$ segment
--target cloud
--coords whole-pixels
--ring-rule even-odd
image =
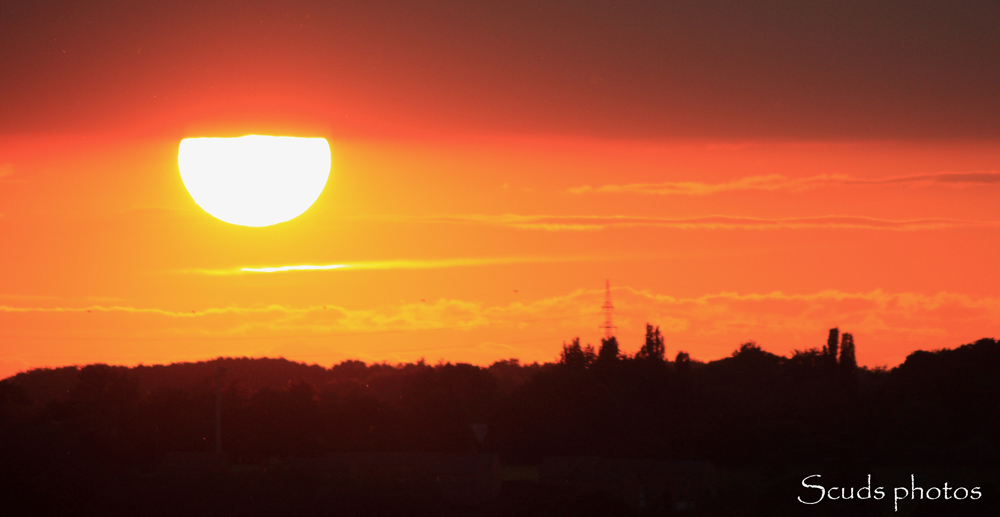
[[[617,215],[607,216],[575,215],[562,216],[556,215],[526,215],[505,214],[501,215],[457,215],[411,218],[423,222],[485,224],[530,230],[565,231],[590,231],[616,228],[651,227],[688,230],[764,230],[799,229],[855,229],[909,231],[967,227],[997,227],[1000,222],[933,218],[906,220],[898,220],[836,215],[811,217],[765,218],[718,216],[683,218],[649,217]]]
[[[411,302],[359,309],[332,305],[244,307],[234,306],[188,311],[122,306],[50,307],[0,307],[0,327],[19,330],[19,335],[3,335],[10,357],[38,353],[38,340],[130,342],[125,351],[136,354],[161,353],[175,359],[176,354],[265,353],[275,345],[315,349],[308,354],[375,361],[442,353],[445,358],[472,357],[476,349],[482,358],[510,357],[555,358],[560,342],[580,335],[586,343],[598,337],[604,293],[602,289],[580,289],[554,296],[496,304],[458,299]],[[742,342],[756,339],[768,350],[781,354],[822,344],[827,329],[836,326],[857,336],[862,364],[896,364],[917,348],[951,347],[991,334],[1000,324],[1000,297],[943,292],[933,293],[825,290],[806,293],[764,292],[760,293],[720,292],[691,297],[681,297],[622,285],[611,289],[615,307],[614,318],[623,350],[631,354],[638,348],[646,322],[660,326],[672,354],[684,349],[700,360],[727,356]],[[150,360],[137,354],[135,360]]]
[[[146,317],[189,322],[191,326],[159,328],[171,336],[178,330],[196,330],[205,337],[238,337],[250,335],[251,331],[265,332],[265,337],[275,337],[274,332],[301,332],[303,336],[348,335],[352,333],[378,333],[432,330],[468,330],[481,327],[518,326],[540,321],[550,321],[579,318],[599,313],[595,308],[589,308],[582,312],[579,306],[566,301],[578,297],[582,290],[567,295],[540,300],[527,304],[517,302],[504,306],[487,307],[478,302],[450,299],[406,303],[370,309],[349,309],[334,305],[320,305],[301,307],[274,305],[263,307],[244,307],[234,306],[185,311],[124,306],[34,307],[0,306],[0,314],[85,315],[118,314],[133,317]]]
[[[571,193],[577,194],[594,193],[625,193],[655,195],[707,195],[731,191],[781,191],[798,192],[818,188],[834,186],[869,185],[945,186],[958,187],[993,185],[1000,184],[1000,171],[979,171],[977,172],[940,172],[869,179],[857,178],[845,175],[827,174],[803,178],[790,178],[780,175],[751,176],[723,183],[681,182],[642,183],[616,185],[612,184],[595,187],[586,185],[567,189]]]
[[[181,272],[215,275],[227,275],[249,273],[272,273],[298,271],[363,270],[390,270],[429,269],[535,263],[558,263],[605,260],[609,257],[561,256],[544,257],[540,256],[533,257],[499,257],[405,260],[370,261],[340,264],[316,265],[295,265],[260,267],[250,267],[216,270],[208,269],[186,270]]]
[[[180,317],[187,318],[200,316],[224,314],[259,314],[271,312],[280,312],[290,310],[282,306],[276,305],[260,308],[226,307],[187,311],[177,311],[155,308],[141,308],[126,306],[111,306],[95,305],[80,307],[24,307],[0,305],[0,313],[125,313],[154,315],[168,317]]]
[[[339,269],[348,267],[347,265],[341,264],[334,264],[330,265],[299,265],[274,267],[252,268],[242,268],[238,271],[247,272],[262,272],[266,273],[292,271],[304,271],[327,270]]]
[[[969,328],[992,328],[1000,322],[1000,297],[978,297],[957,293],[891,293],[878,289],[866,292],[849,292],[831,289],[807,294],[789,294],[781,292],[744,294],[728,292],[712,294],[694,298],[675,298],[646,291],[628,290],[631,298],[642,300],[638,305],[656,307],[662,315],[683,319],[687,324],[683,330],[694,331],[703,335],[724,334],[740,330],[750,338],[753,334],[814,333],[831,325],[844,325],[847,330],[871,334],[886,333],[894,335],[945,336]]]
[[[699,324],[703,334],[740,328],[783,329],[815,331],[832,321],[857,321],[866,330],[908,331],[908,326],[888,325],[887,320],[902,318],[922,329],[944,321],[955,322],[967,317],[984,318],[1000,323],[1000,297],[977,297],[956,293],[889,293],[880,289],[864,292],[849,292],[833,289],[804,294],[723,292],[683,298],[627,287],[615,287],[613,291],[618,318],[635,318],[660,324],[670,332],[687,332]],[[470,300],[448,299],[398,304],[369,309],[350,309],[334,305],[243,307],[233,306],[187,311],[121,306],[52,307],[24,307],[0,306],[0,313],[17,314],[35,313],[50,314],[114,313],[205,323],[214,319],[225,327],[221,335],[243,334],[249,328],[287,331],[294,330],[320,333],[337,332],[376,332],[434,330],[468,330],[477,328],[503,326],[515,328],[545,321],[559,325],[568,321],[590,326],[601,313],[604,290],[578,290],[558,296],[492,306]]]

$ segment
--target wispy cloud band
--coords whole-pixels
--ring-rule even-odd
[[[723,192],[738,191],[781,191],[798,192],[818,188],[834,186],[869,185],[944,186],[957,187],[991,185],[1000,184],[1000,171],[978,171],[976,172],[943,172],[896,176],[881,178],[858,178],[846,175],[826,174],[802,178],[791,178],[781,175],[750,176],[723,183],[709,183],[688,181],[651,183],[611,184],[596,187],[587,185],[570,188],[568,192],[576,194],[597,193],[623,193],[653,195],[709,195]]]
[[[531,230],[566,231],[589,231],[613,228],[652,227],[691,230],[705,229],[734,230],[828,229],[856,229],[909,231],[964,227],[991,227],[1000,226],[1000,222],[935,218],[899,220],[837,215],[809,217],[767,218],[723,216],[713,216],[682,218],[652,217],[617,215],[606,216],[588,215],[521,215],[517,214],[485,215],[472,214],[408,218],[416,221],[446,223],[485,224]]]
[[[247,272],[256,272],[267,273],[291,271],[302,271],[331,270],[340,269],[348,267],[346,264],[332,264],[330,265],[297,265],[273,267],[251,268],[241,268],[240,271]]]
[[[340,264],[314,265],[295,265],[260,267],[248,267],[228,269],[204,269],[186,270],[181,272],[215,275],[227,275],[247,273],[274,273],[300,271],[359,270],[400,270],[433,269],[498,265],[541,263],[579,262],[605,260],[611,257],[585,256],[528,256],[526,257],[490,257],[468,258],[430,259],[412,259],[357,262]]]
[[[282,340],[421,331],[458,332],[462,334],[435,335],[433,346],[458,346],[477,336],[499,343],[549,337],[551,355],[557,353],[559,341],[577,335],[594,337],[602,316],[603,289],[580,289],[569,293],[537,299],[496,304],[454,299],[393,304],[369,309],[351,309],[334,305],[297,307],[274,305],[263,307],[220,307],[190,312],[122,306],[58,307],[24,307],[0,306],[0,321],[23,329],[18,336],[4,335],[4,339],[88,339],[176,341],[195,340]],[[973,339],[990,335],[1000,322],[1000,298],[944,292],[932,294],[876,290],[851,292],[833,289],[807,293],[764,292],[756,293],[720,292],[694,297],[677,297],[642,289],[619,287],[614,289],[616,323],[626,339],[622,345],[633,351],[646,322],[661,326],[672,350],[694,351],[696,357],[718,357],[726,355],[740,342],[756,338],[770,350],[782,353],[796,347],[821,345],[826,329],[836,325],[859,336],[866,345],[860,353],[881,363],[899,361],[916,346],[954,346]],[[93,321],[85,312],[107,314]],[[385,344],[394,343],[396,338],[385,338]]]

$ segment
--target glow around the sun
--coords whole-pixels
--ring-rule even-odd
[[[190,138],[182,140],[179,147],[178,164],[183,183],[197,204],[212,216],[232,224],[255,227],[267,226],[290,220],[305,212],[317,199],[326,185],[331,167],[331,152],[327,139],[250,135],[236,138]]]

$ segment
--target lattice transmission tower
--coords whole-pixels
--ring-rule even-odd
[[[614,335],[614,331],[617,327],[613,325],[613,311],[614,307],[611,300],[610,281],[606,279],[606,292],[605,301],[602,306],[605,316],[604,324],[598,327],[604,329],[604,339],[611,339]]]

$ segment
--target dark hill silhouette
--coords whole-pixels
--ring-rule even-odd
[[[329,368],[279,359],[222,358],[212,361],[126,368],[104,365],[34,370],[0,381],[0,427],[1,503],[20,500],[18,493],[45,493],[38,479],[74,479],[67,472],[104,472],[118,480],[129,472],[157,472],[167,454],[208,452],[214,449],[217,371],[224,368],[221,384],[222,445],[231,464],[257,468],[281,457],[318,458],[328,454],[373,451],[467,453],[475,451],[499,454],[503,462],[539,465],[545,457],[645,458],[659,460],[708,460],[721,467],[793,476],[818,469],[832,476],[862,475],[876,468],[986,468],[1000,460],[1000,410],[994,402],[1000,391],[1000,343],[988,338],[950,350],[917,351],[892,370],[857,367],[852,358],[856,344],[851,333],[838,333],[837,355],[831,354],[833,333],[825,347],[795,352],[787,357],[771,354],[753,342],[743,344],[729,357],[703,364],[678,351],[676,361],[666,360],[664,337],[650,325],[641,353],[629,358],[604,342],[600,353],[576,340],[564,345],[560,363],[522,365],[515,358],[484,367],[465,364],[369,364],[349,360]],[[783,479],[771,496],[783,501],[799,480]],[[489,430],[480,444],[472,425]]]
[[[382,389],[388,380],[405,373],[430,368],[424,363],[392,365],[381,363],[368,364],[355,360],[348,360],[328,368],[291,361],[281,358],[237,358],[223,357],[209,361],[174,363],[167,365],[141,365],[133,367],[112,367],[129,371],[130,377],[135,379],[139,391],[146,393],[165,388],[185,389],[206,384],[215,374],[220,364],[225,370],[227,383],[239,383],[240,388],[254,392],[265,388],[282,389],[292,383],[305,382],[322,391],[346,386],[375,383],[376,389]],[[44,404],[54,400],[65,400],[78,382],[81,367],[70,367],[33,369],[10,377],[6,381],[18,386],[36,403]],[[517,358],[496,362],[487,369],[507,393],[523,384],[544,367],[536,363],[522,365]],[[456,367],[465,367],[470,365],[452,365]]]

